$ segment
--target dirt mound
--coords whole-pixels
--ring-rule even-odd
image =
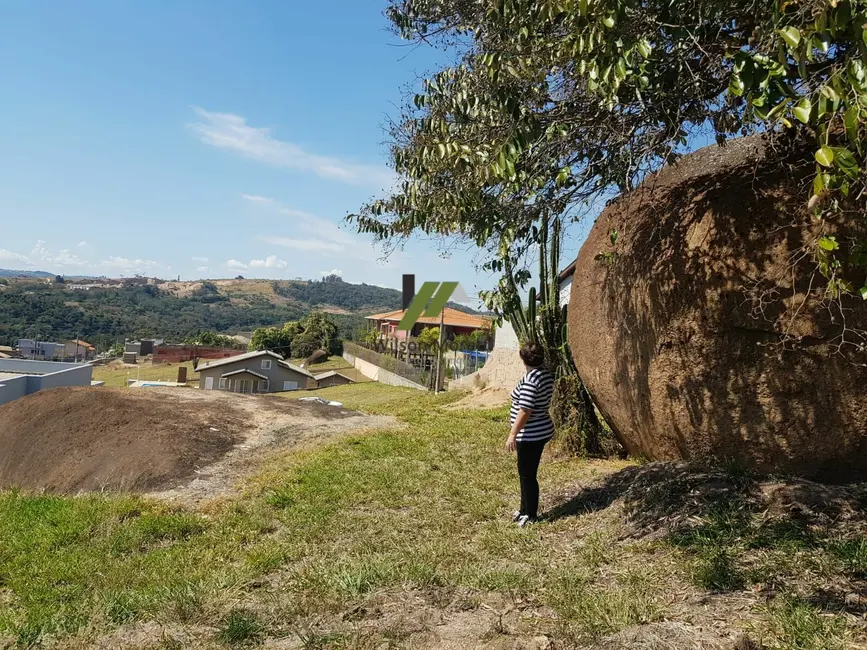
[[[828,303],[827,282],[817,271],[812,251],[821,226],[806,208],[803,189],[809,186],[815,167],[811,145],[754,136],[699,150],[647,180],[642,186],[609,205],[598,219],[577,259],[569,315],[570,342],[577,369],[609,422],[628,451],[658,460],[725,458],[746,467],[832,481],[856,480],[867,476],[867,403],[862,396],[867,374],[858,346],[867,330],[867,302],[852,298]],[[842,243],[863,232],[853,211],[853,220],[835,232]]]
[[[107,489],[149,490],[177,485],[194,474],[196,469],[221,457],[237,442],[245,421],[243,412],[227,404],[209,409],[199,402],[182,400],[166,394],[142,390],[75,387],[41,391],[0,407],[0,488],[44,489],[56,492]]]

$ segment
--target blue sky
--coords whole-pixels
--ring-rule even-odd
[[[401,100],[401,89],[446,59],[427,48],[410,48],[387,31],[383,0],[336,0],[331,2],[183,0],[47,2],[5,3],[0,28],[0,267],[117,276],[137,273],[182,279],[231,277],[312,278],[337,271],[348,281],[399,287],[401,273],[415,272],[420,280],[458,280],[470,294],[495,282],[474,270],[475,250],[459,250],[443,260],[434,241],[414,241],[384,262],[368,238],[347,230],[341,219],[393,182],[387,165],[384,124]],[[573,258],[579,241],[571,239],[563,259]]]

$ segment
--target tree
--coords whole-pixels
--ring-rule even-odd
[[[680,2],[645,0],[392,0],[387,12],[397,32],[407,39],[463,50],[459,65],[445,68],[425,81],[421,93],[410,98],[392,129],[392,162],[403,180],[396,193],[367,205],[350,218],[362,230],[395,247],[414,232],[467,238],[487,250],[485,267],[503,273],[506,257],[518,273],[521,258],[538,243],[542,213],[570,218],[579,215],[583,205],[631,188],[666,162],[672,162],[691,146],[691,136],[709,130],[721,144],[730,136],[760,130],[777,133],[804,131],[815,141],[816,178],[803,197],[830,224],[848,200],[863,213],[865,156],[867,149],[867,0],[753,3],[745,0]],[[863,241],[842,242],[828,236],[817,239],[816,260],[833,293],[855,289],[844,276],[848,267],[867,265]]]
[[[287,358],[292,353],[292,332],[285,327],[266,327],[257,329],[253,332],[249,346],[250,351],[267,350],[275,352]]]
[[[439,343],[440,331],[440,327],[428,327],[423,329],[417,337],[419,342],[420,343],[427,348],[434,349],[438,347]]]

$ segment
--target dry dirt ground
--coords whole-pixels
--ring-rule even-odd
[[[503,388],[484,388],[486,389],[475,390],[469,393],[460,400],[445,407],[449,410],[474,409],[486,409],[499,407],[507,403],[510,397],[510,391]]]
[[[131,490],[151,492],[177,502],[196,502],[229,493],[242,474],[255,465],[267,448],[296,446],[345,431],[383,425],[395,425],[391,418],[367,416],[341,408],[271,396],[245,396],[210,390],[154,388],[143,389],[61,388],[38,392],[0,407],[0,447],[5,451],[0,458],[0,489],[13,487],[62,493],[99,490]]]

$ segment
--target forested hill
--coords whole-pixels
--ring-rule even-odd
[[[95,344],[104,345],[122,338],[157,337],[177,342],[199,331],[213,331],[230,334],[299,319],[312,310],[326,311],[340,327],[342,337],[352,337],[364,324],[364,316],[401,307],[401,293],[397,290],[362,284],[352,284],[333,277],[324,281],[221,280],[199,282],[159,282],[150,285],[127,281],[90,280],[81,282],[49,283],[45,280],[3,279],[0,283],[0,344],[13,344],[20,338],[38,337],[43,340],[63,340],[79,336]]]

